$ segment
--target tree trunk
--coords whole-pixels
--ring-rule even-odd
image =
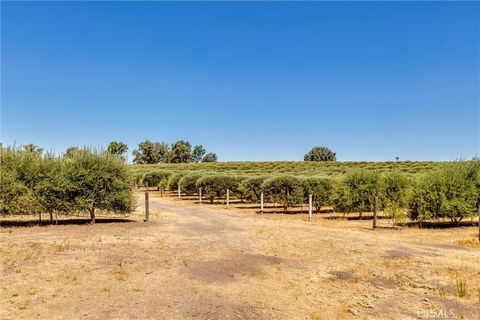
[[[359,215],[359,220],[362,220],[362,214],[364,213],[360,212]]]
[[[288,213],[287,212],[287,208],[288,208],[285,204],[284,207],[284,214]]]
[[[214,197],[210,197],[210,204],[213,204]]]
[[[91,209],[90,210],[91,224],[95,224],[95,208],[93,208]]]
[[[39,212],[39,221],[41,224],[42,220],[42,214],[43,213]]]
[[[48,213],[50,214],[50,221],[52,225],[53,223],[53,213],[52,212]]]

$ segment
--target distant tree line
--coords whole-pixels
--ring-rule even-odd
[[[201,145],[197,145],[192,148],[191,142],[180,140],[171,145],[161,142],[154,142],[147,140],[142,142],[138,145],[138,149],[135,149],[132,153],[134,157],[133,162],[140,164],[171,163],[212,162],[217,162],[217,155],[214,153],[206,153],[205,148]]]

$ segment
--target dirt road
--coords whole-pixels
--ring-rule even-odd
[[[2,228],[1,319],[349,319],[406,319],[431,318],[431,314],[446,314],[442,319],[454,318],[479,319],[480,249],[459,244],[475,235],[476,228],[433,230],[369,230],[367,222],[353,222],[317,220],[313,223],[280,215],[259,216],[255,214],[182,203],[174,199],[151,196],[151,223],[141,222],[141,210],[131,217],[131,222],[88,225],[72,225]]]

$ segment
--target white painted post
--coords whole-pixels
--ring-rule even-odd
[[[261,207],[260,214],[263,214],[264,212],[264,194],[262,191],[261,196]]]
[[[309,196],[309,221],[312,221],[312,214],[313,210],[312,201],[313,199],[311,198],[313,198],[311,194]]]
[[[178,185],[178,191],[177,189],[178,197],[179,198],[181,198],[181,192],[180,185]]]
[[[59,213],[55,212],[55,217],[56,223],[58,226],[58,214]]]
[[[226,198],[226,208],[229,208],[229,195],[230,191],[231,190],[227,189]]]
[[[199,191],[199,202],[201,205],[202,201],[202,189],[200,186]]]

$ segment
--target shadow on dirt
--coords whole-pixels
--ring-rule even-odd
[[[87,225],[91,222],[89,218],[85,218],[83,219],[79,218],[77,219],[72,219],[58,220],[58,224],[55,223],[55,221],[45,220],[40,221],[38,220],[0,220],[0,228],[23,227],[43,226],[66,225]],[[121,223],[135,222],[136,221],[124,218],[98,218],[95,220],[95,224]]]

